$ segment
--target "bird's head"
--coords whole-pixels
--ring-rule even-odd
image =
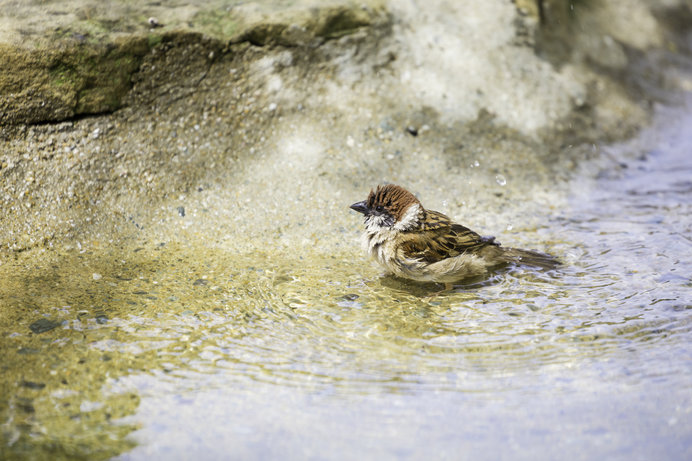
[[[412,193],[397,185],[390,184],[377,187],[371,191],[366,200],[352,204],[350,208],[364,215],[366,229],[375,231],[387,228],[402,231],[410,230],[416,228],[419,223],[419,214],[423,209],[419,201]]]

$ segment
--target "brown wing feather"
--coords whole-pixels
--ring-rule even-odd
[[[429,263],[433,263],[451,257],[457,256],[466,252],[474,252],[486,246],[498,246],[493,237],[483,237],[464,226],[454,223],[442,213],[426,210],[426,215],[421,227],[425,231],[421,234],[412,235],[403,242],[401,246],[404,253],[412,257]]]
[[[420,223],[422,230],[430,230],[439,229],[443,228],[446,229],[452,226],[453,224],[450,218],[443,214],[439,212],[430,210],[425,210],[424,216]]]

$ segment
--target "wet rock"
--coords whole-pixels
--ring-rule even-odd
[[[46,318],[42,318],[32,323],[29,327],[33,333],[38,334],[46,332],[54,329],[61,325],[61,323]]]
[[[351,293],[347,294],[346,294],[340,297],[341,300],[348,301],[353,301],[359,298],[359,295]]]
[[[26,413],[31,414],[35,413],[35,409],[33,405],[33,401],[31,399],[23,398],[18,398],[16,404],[17,408],[21,410]]]
[[[41,351],[39,349],[24,347],[22,347],[17,350],[18,355],[19,354],[24,355],[32,355],[39,354]]]
[[[45,383],[36,382],[24,380],[21,382],[21,386],[30,389],[36,390],[40,390],[46,387]]]
[[[100,314],[95,317],[95,319],[98,324],[104,324],[108,323],[109,319],[108,318],[105,314]]]

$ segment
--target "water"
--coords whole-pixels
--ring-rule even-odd
[[[433,290],[386,277],[360,254],[356,237],[358,218],[338,238],[342,244],[297,251],[272,241],[240,251],[232,245],[188,237],[95,243],[83,248],[35,250],[2,260],[2,395],[8,396],[0,408],[3,458],[176,459],[416,459],[425,457],[455,459],[595,459],[689,459],[692,455],[692,161],[692,111],[681,108],[660,108],[655,126],[630,143],[602,148],[600,157],[583,165],[566,187],[566,205],[533,217],[543,224],[523,236],[543,243],[566,263],[556,275],[517,269],[443,295],[430,296]]]

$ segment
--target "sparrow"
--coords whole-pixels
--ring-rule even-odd
[[[388,271],[396,276],[420,282],[432,282],[445,284],[445,291],[452,289],[452,284],[469,278],[487,275],[491,270],[510,265],[526,265],[551,270],[561,264],[553,256],[535,251],[504,247],[492,237],[484,237],[464,226],[453,222],[449,217],[439,212],[425,209],[417,198],[412,193],[397,185],[389,184],[379,186],[370,192],[366,200],[354,203],[349,207],[365,216],[365,230],[362,236],[363,249]]]

